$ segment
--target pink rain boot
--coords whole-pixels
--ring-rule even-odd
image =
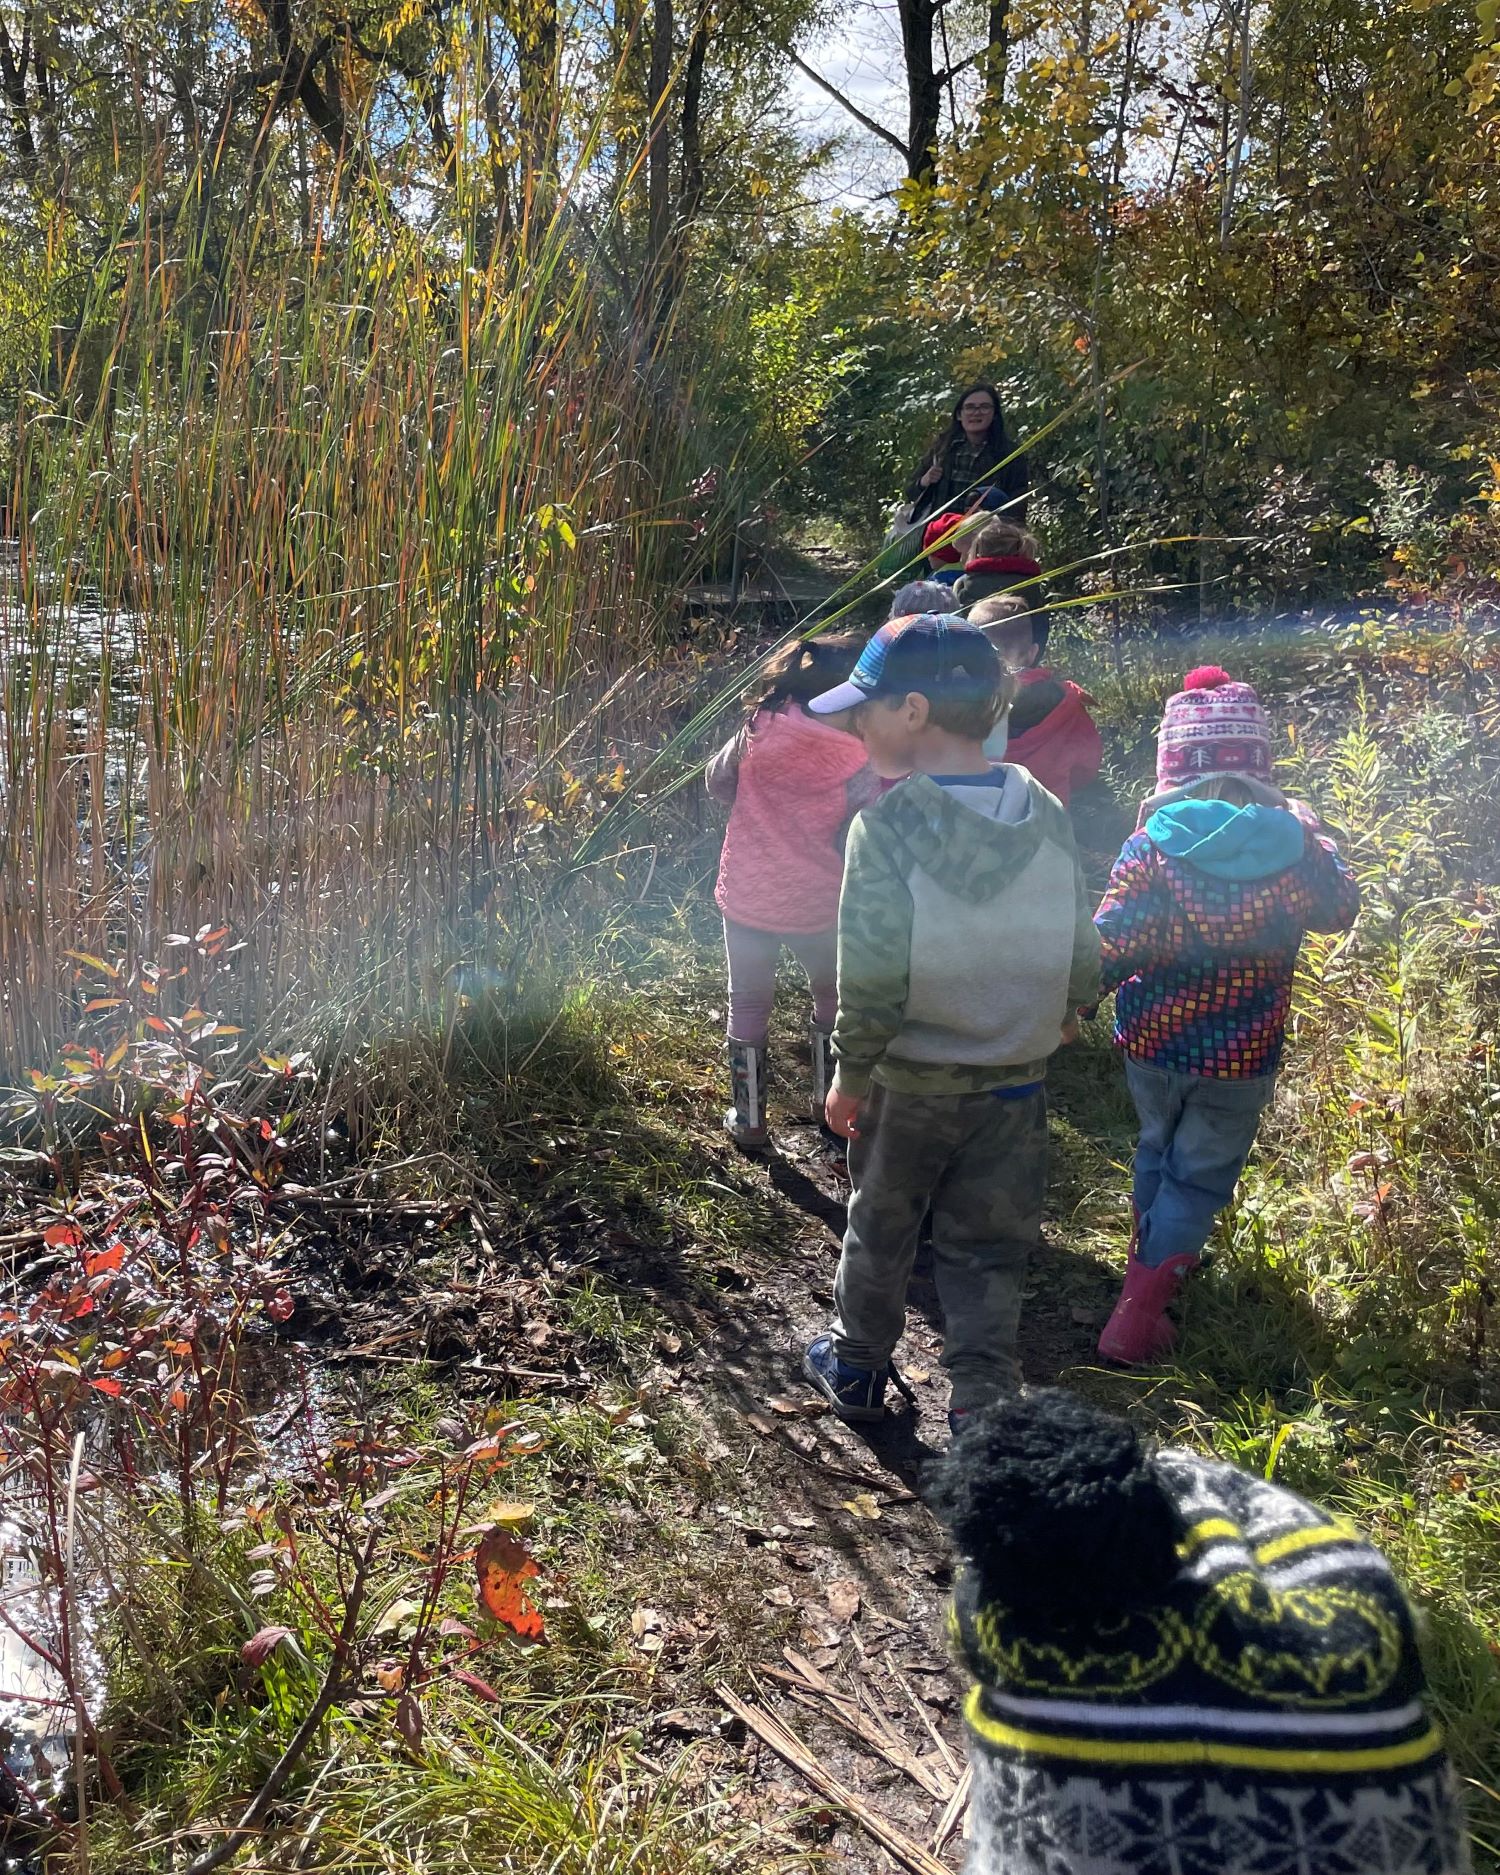
[[[1147,1365],[1170,1352],[1177,1330],[1164,1313],[1186,1274],[1196,1267],[1199,1258],[1181,1253],[1152,1268],[1138,1260],[1137,1243],[1133,1235],[1123,1290],[1098,1342],[1098,1352],[1103,1359],[1122,1365]]]

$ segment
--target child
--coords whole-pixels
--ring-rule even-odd
[[[1084,787],[1098,775],[1102,759],[1102,740],[1089,712],[1090,697],[1079,687],[1038,664],[1048,637],[1047,619],[1029,613],[1026,594],[1003,593],[980,600],[969,613],[970,623],[982,629],[1020,685],[1009,716],[1008,741],[985,745],[992,761],[1007,759],[1026,769],[1069,808],[1074,788]]]
[[[973,1782],[969,1875],[1378,1875],[1466,1875],[1471,1862],[1457,1780],[1423,1700],[1426,1684],[1410,1608],[1386,1561],[1356,1530],[1280,1487],[1184,1449],[1149,1450],[1127,1422],[1058,1389],[1030,1392],[976,1416],[943,1460],[929,1497],[965,1561],[955,1594],[954,1634],[975,1683],[964,1706]]]
[[[1101,1356],[1123,1364],[1149,1362],[1169,1350],[1175,1333],[1164,1311],[1184,1276],[1197,1266],[1217,1212],[1230,1201],[1274,1089],[1298,950],[1305,931],[1345,931],[1358,915],[1358,887],[1311,811],[1272,787],[1269,726],[1255,691],[1213,666],[1189,672],[1182,692],[1169,698],[1159,734],[1156,795],[1142,807],[1142,825],[1123,846],[1095,920],[1102,940],[1104,988],[1116,988],[1115,1035],[1141,1125],[1134,1172],[1134,1225],[1123,1292],[1098,1344]]]
[[[851,817],[877,793],[877,782],[858,739],[832,723],[809,715],[804,704],[849,673],[863,641],[843,634],[796,644],[772,661],[742,727],[708,763],[705,780],[711,796],[730,807],[715,895],[724,920],[728,978],[728,1046],[732,1099],[724,1124],[737,1145],[752,1149],[766,1144],[765,1087],[766,1044],[778,956],[784,945],[807,973],[812,991],[813,1114],[820,1121],[827,1090],[829,1036],[836,1008],[836,925],[845,836]]]
[[[965,564],[955,587],[955,604],[966,611],[979,601],[1023,585],[1027,605],[1039,612],[1040,645],[1045,646],[1048,629],[1041,583],[1040,549],[1036,538],[1013,520],[998,516],[988,519],[963,542]]]
[[[936,580],[914,579],[899,588],[892,597],[889,619],[912,616],[926,612],[941,612],[946,610],[952,602],[952,591],[950,586]]]
[[[983,512],[968,514],[958,511],[949,511],[936,516],[926,524],[923,533],[923,547],[927,557],[930,580],[946,588],[954,588],[962,575],[970,541],[987,523]],[[951,602],[951,589],[945,596]]]
[[[806,1349],[803,1370],[843,1420],[878,1420],[892,1354],[904,1326],[905,1298],[921,1223],[931,1205],[936,1278],[945,1324],[944,1364],[952,1379],[951,1425],[1018,1381],[1017,1325],[1027,1259],[1038,1238],[1045,1179],[1045,1071],[1069,1013],[1096,993],[1098,949],[1067,817],[1021,770],[988,763],[983,743],[1008,700],[1008,679],[983,634],[955,619],[925,615],[882,626],[845,682],[809,705],[819,715],[858,708],[855,724],[877,773],[909,777],[858,818],[851,833],[838,926],[838,1007],[833,1039],[836,1073],[825,1111],[830,1130],[848,1140],[852,1194],[835,1290],[835,1326]]]

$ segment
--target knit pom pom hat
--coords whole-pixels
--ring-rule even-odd
[[[1253,686],[1232,680],[1220,666],[1204,666],[1186,673],[1183,690],[1168,699],[1158,737],[1157,780],[1158,790],[1181,788],[1197,782],[1233,775],[1269,781],[1272,774],[1269,720]]]
[[[1423,1699],[1425,1685],[1411,1614],[1387,1562],[1356,1530],[1278,1486],[1187,1451],[1152,1451],[1129,1424],[1059,1390],[1032,1390],[973,1414],[929,1483],[929,1496],[965,1562],[955,1595],[953,1634],[974,1682],[965,1706],[972,1772],[970,1875],[1388,1875],[1468,1875],[1471,1864],[1457,1782]]]

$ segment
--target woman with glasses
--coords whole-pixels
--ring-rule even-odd
[[[906,491],[912,524],[932,514],[953,510],[966,512],[980,506],[1004,509],[1007,518],[1019,521],[1025,517],[1028,473],[1025,455],[1013,454],[1015,446],[1007,433],[998,392],[989,383],[972,385],[957,399],[949,426],[933,445]]]

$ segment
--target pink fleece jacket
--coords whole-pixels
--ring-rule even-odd
[[[756,929],[801,934],[823,931],[836,925],[843,870],[843,838],[852,815],[875,798],[878,785],[858,738],[814,719],[794,703],[762,711],[710,761],[706,778],[710,793],[731,805],[714,898],[725,917]]]

